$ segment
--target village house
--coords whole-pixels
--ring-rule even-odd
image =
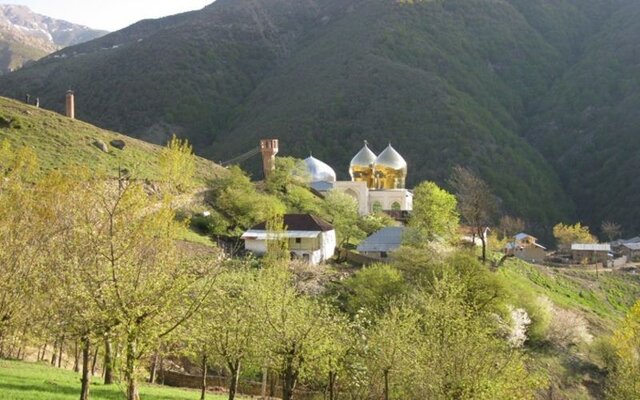
[[[267,253],[267,241],[283,238],[288,239],[288,248],[293,259],[299,259],[304,260],[314,265],[319,264],[334,256],[336,245],[336,232],[332,225],[320,218],[309,214],[286,214],[283,218],[285,228],[284,232],[268,232],[265,222],[259,224],[246,231],[241,237],[245,243],[245,249],[257,255],[263,255]]]
[[[374,233],[363,241],[357,248],[359,253],[373,258],[384,259],[388,257],[390,253],[396,250],[401,246],[404,232],[404,227],[386,227]]]
[[[537,238],[531,235],[524,233],[519,233],[513,237],[513,241],[509,242],[505,247],[505,254],[514,256],[525,261],[533,263],[542,262],[547,255],[545,247],[537,243]]]
[[[635,262],[640,260],[640,243],[624,243],[618,248],[618,252],[623,256],[626,256],[628,261]]]
[[[571,245],[571,257],[575,263],[581,263],[585,262],[590,264],[597,263],[608,263],[609,258],[612,258],[611,247],[609,243],[601,244],[581,244],[575,243]]]

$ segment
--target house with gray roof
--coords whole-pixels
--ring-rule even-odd
[[[405,227],[386,227],[374,233],[363,241],[357,248],[358,252],[364,255],[375,258],[382,259],[387,258],[389,254],[398,249],[401,246]]]
[[[574,262],[579,263],[585,262],[588,263],[599,263],[597,262],[608,263],[609,258],[613,258],[613,254],[611,252],[611,245],[607,243],[602,244],[592,243],[581,244],[579,243],[575,243],[571,245],[571,255]]]

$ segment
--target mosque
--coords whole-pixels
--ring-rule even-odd
[[[369,148],[365,140],[364,146],[351,160],[349,171],[351,177],[351,181],[337,181],[335,170],[327,164],[311,156],[304,160],[311,176],[311,187],[321,193],[325,193],[332,190],[341,191],[355,198],[358,204],[360,215],[367,215],[378,211],[391,212],[408,212],[413,210],[413,193],[405,188],[407,173],[407,164],[404,158],[390,145],[378,156]]]

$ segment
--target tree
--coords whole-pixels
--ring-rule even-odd
[[[506,216],[501,217],[499,225],[499,231],[500,239],[511,238],[517,234],[524,231],[525,227],[525,222],[520,218],[504,215]]]
[[[39,189],[41,182],[37,180],[35,175],[37,160],[33,151],[27,148],[13,149],[6,140],[0,143],[0,244],[0,319],[0,356],[4,356],[5,344],[12,335],[23,328],[27,322],[27,317],[35,313],[39,305],[35,303],[35,299],[39,299],[46,289],[47,271],[45,261],[49,239],[56,230],[48,223],[49,205]]]
[[[615,332],[611,341],[615,351],[615,355],[609,368],[611,370],[606,381],[606,394],[608,399],[617,400],[635,399],[640,398],[640,361],[639,357],[640,351],[640,302],[637,302],[631,309],[620,326]]]
[[[363,269],[348,279],[344,281],[343,286],[345,293],[346,291],[344,302],[346,310],[353,315],[363,309],[375,315],[383,314],[388,308],[392,301],[398,299],[406,292],[407,288],[402,274],[395,268],[388,264],[376,264]]]
[[[610,242],[618,238],[622,234],[622,229],[620,225],[614,222],[608,221],[603,221],[601,227],[602,233],[603,233],[609,242]]]
[[[359,227],[359,221],[360,217],[358,211],[358,205],[356,200],[351,196],[345,193],[337,191],[330,191],[325,197],[324,209],[325,209],[324,215],[328,221],[334,226],[336,230],[338,246],[343,247],[352,240],[362,240],[367,234]]]
[[[232,235],[239,236],[246,230],[258,223],[269,219],[276,215],[282,215],[286,210],[285,205],[275,196],[258,192],[248,176],[239,167],[231,167],[226,175],[217,179],[212,182],[212,196],[211,205],[225,220],[219,221],[218,228],[214,233],[224,235]]]
[[[319,366],[331,348],[332,332],[331,326],[335,325],[338,316],[333,309],[308,297],[299,295],[292,283],[292,277],[286,267],[286,262],[279,265],[272,265],[261,271],[256,287],[256,291],[252,296],[258,307],[258,312],[262,316],[259,321],[262,327],[259,333],[263,346],[263,356],[267,361],[267,365],[278,373],[282,380],[283,400],[290,400],[299,381],[316,375],[315,366]]]
[[[191,325],[195,325],[196,346],[203,349],[209,360],[218,362],[226,368],[229,374],[229,400],[234,400],[236,393],[242,365],[250,359],[255,354],[257,346],[256,333],[260,328],[257,324],[259,317],[254,306],[252,296],[256,279],[256,273],[248,269],[242,268],[222,273],[217,281],[215,289],[206,301]]]
[[[196,159],[191,146],[187,139],[180,139],[174,134],[165,147],[160,150],[158,161],[160,168],[160,173],[162,181],[178,192],[184,192],[192,187],[196,170]]]
[[[408,226],[417,233],[418,237],[411,235],[414,239],[410,242],[414,245],[419,246],[421,241],[432,241],[437,239],[444,240],[449,240],[455,235],[459,222],[459,216],[457,210],[457,202],[455,196],[442,189],[432,182],[423,182],[414,188],[414,205],[412,215]]]
[[[190,258],[178,248],[175,240],[182,226],[177,220],[167,201],[161,202],[145,193],[142,185],[135,182],[119,182],[114,189],[108,181],[98,190],[94,190],[92,201],[88,202],[93,210],[84,232],[96,257],[95,264],[104,271],[106,276],[100,289],[108,306],[106,313],[118,321],[114,334],[121,336],[124,346],[125,365],[123,370],[127,386],[127,400],[138,400],[137,377],[137,362],[149,348],[156,348],[158,340],[179,326],[196,311],[200,304],[208,295],[217,270],[217,260],[214,256]]]
[[[597,243],[597,239],[591,234],[588,226],[582,226],[579,222],[573,225],[566,225],[562,223],[559,223],[553,227],[553,234],[557,241],[559,248],[569,248],[572,243]]]
[[[484,181],[469,170],[460,166],[455,166],[449,183],[453,188],[458,201],[458,206],[460,214],[466,223],[473,228],[474,234],[480,238],[482,245],[482,261],[486,263],[486,232],[491,222],[496,206],[496,200],[490,192],[489,187]]]

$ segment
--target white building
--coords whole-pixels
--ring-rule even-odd
[[[407,163],[399,153],[390,145],[378,156],[370,150],[366,142],[364,146],[352,159],[349,170],[351,177],[351,181],[336,181],[335,171],[327,164],[313,157],[308,157],[305,161],[311,176],[311,186],[320,193],[332,190],[341,191],[351,196],[357,201],[360,214],[365,215],[381,211],[408,212],[413,210],[413,193],[405,188],[405,184],[407,173]]]
[[[309,214],[285,214],[284,219],[285,230],[281,233],[269,232],[266,227],[266,222],[256,225],[246,232],[241,237],[245,242],[245,249],[257,255],[264,255],[267,251],[267,241],[285,237],[288,241],[288,247],[292,258],[305,260],[312,264],[319,264],[334,256],[336,245],[336,232],[332,225],[320,218]]]

